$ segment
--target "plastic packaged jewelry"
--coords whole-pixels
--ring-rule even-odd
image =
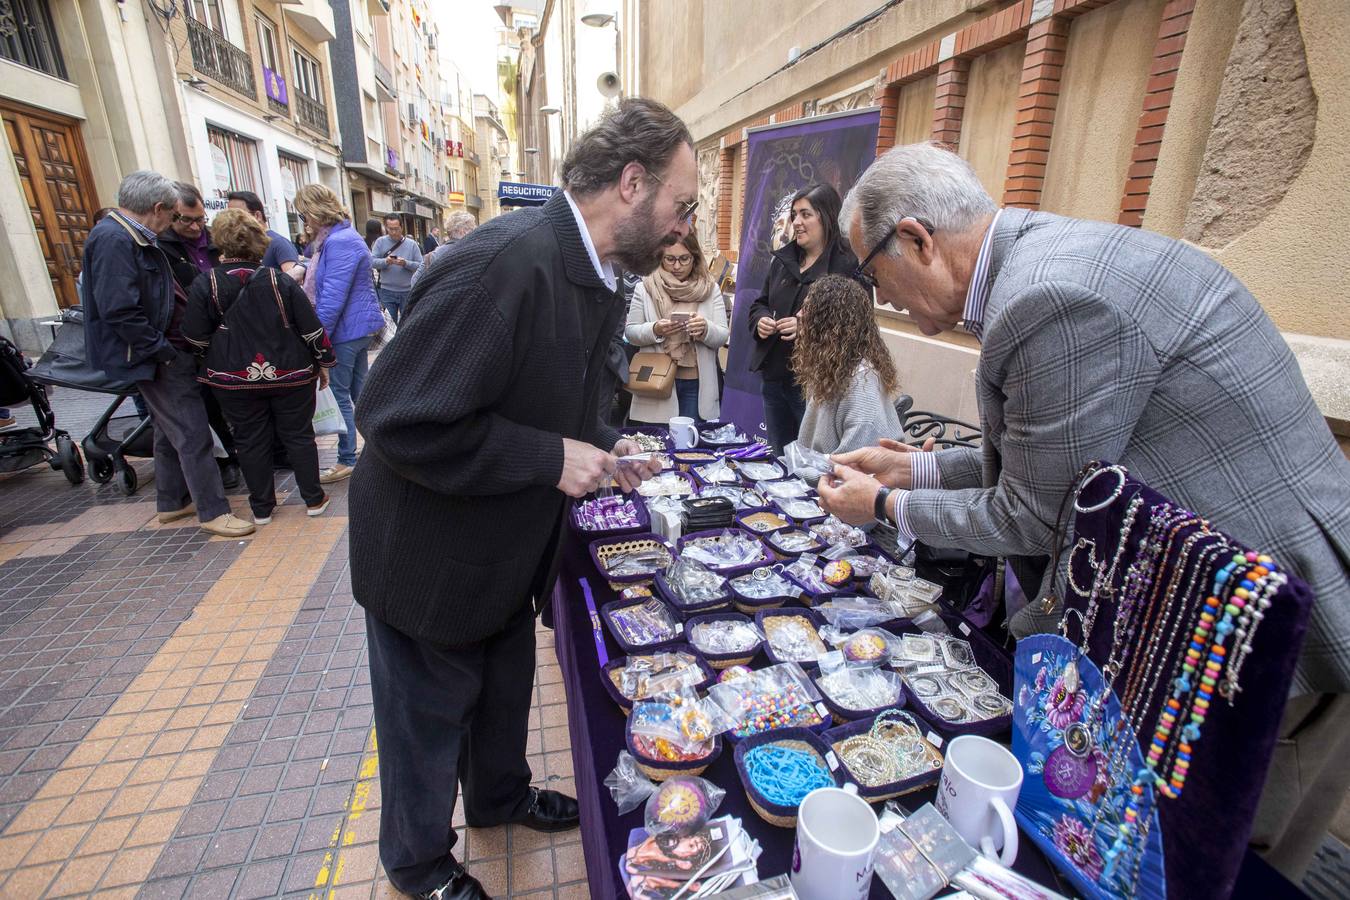
[[[701,466],[696,467],[694,471],[704,484],[734,484],[740,481],[739,477],[726,460],[720,459],[714,462]]]
[[[694,488],[688,479],[678,472],[669,471],[658,474],[639,485],[636,491],[644,497],[673,496],[687,496],[693,494]]]
[[[738,468],[745,478],[751,481],[767,481],[774,480],[784,477],[785,471],[774,461],[743,461],[738,463]]]
[[[636,432],[622,435],[623,439],[630,440],[636,443],[643,452],[660,452],[667,449],[665,441],[661,437],[640,432]]]
[[[763,618],[763,625],[767,641],[776,658],[786,661],[799,662],[813,662],[828,651],[813,624],[806,616],[792,615],[775,616]]]
[[[634,502],[620,494],[578,502],[575,513],[575,520],[582,529],[588,531],[599,531],[637,528],[645,524]]]
[[[701,652],[712,655],[722,655],[734,653],[748,653],[756,649],[765,637],[752,622],[727,619],[719,619],[711,621],[699,622],[690,629],[689,640]]]
[[[834,466],[827,455],[814,450],[804,445],[799,441],[795,441],[784,447],[784,458],[790,470],[798,476],[814,481],[823,476],[833,474]]]
[[[790,582],[778,571],[778,567],[763,566],[746,575],[740,576],[731,580],[731,585],[737,592],[751,599],[764,599],[788,596],[794,597],[800,595],[800,589]]]
[[[788,554],[818,550],[821,546],[818,540],[807,532],[795,529],[789,529],[770,533],[764,538],[770,545],[781,552]]]
[[[748,438],[736,428],[734,424],[728,423],[717,428],[701,431],[700,436],[705,443],[712,445],[722,445],[747,442]]]
[[[697,660],[692,654],[681,651],[656,653],[649,655],[628,657],[623,667],[609,670],[609,676],[622,695],[629,700],[637,701],[659,693],[674,692],[703,682],[705,675]]]
[[[808,592],[814,594],[830,593],[835,589],[825,581],[824,574],[820,568],[815,565],[816,560],[815,556],[803,556],[786,565],[786,572]]]
[[[764,508],[768,501],[758,490],[727,484],[711,484],[704,487],[700,494],[701,497],[722,497],[731,500],[736,510]]]
[[[843,522],[831,514],[824,520],[811,526],[810,530],[826,545],[831,547],[842,545],[852,548],[863,546],[868,540],[867,535],[861,529]]]
[[[663,575],[665,582],[669,587],[672,598],[678,605],[692,606],[709,603],[726,596],[726,581],[721,575],[713,571],[691,555],[686,553],[677,560]]]
[[[650,575],[671,565],[672,561],[671,553],[666,547],[659,545],[641,549],[614,553],[602,559],[606,575],[610,577],[627,577],[645,575]]]
[[[619,638],[629,646],[635,647],[653,645],[673,640],[679,635],[679,626],[669,608],[659,600],[652,598],[642,603],[613,610],[608,615],[609,622]]]
[[[850,632],[887,621],[896,617],[888,604],[874,598],[862,596],[836,596],[813,608],[833,627],[842,632]]]
[[[798,520],[804,520],[824,516],[825,512],[815,500],[803,498],[788,499],[784,498],[776,501],[780,509],[791,518]]]
[[[971,863],[976,854],[932,804],[926,804],[906,818],[894,804],[889,804],[882,818],[882,834],[875,861],[876,873],[897,900],[926,900],[944,889],[955,875]]]
[[[671,834],[681,835],[693,833],[704,827],[713,816],[725,795],[725,791],[703,778],[686,776],[676,776],[664,782],[647,801],[644,818],[645,827],[650,835]]]
[[[754,537],[735,529],[727,529],[717,534],[700,536],[686,536],[681,548],[682,558],[693,560],[718,569],[733,569],[768,561],[768,555],[763,545]]]
[[[766,498],[775,501],[809,496],[811,489],[809,485],[798,477],[779,481],[764,481],[757,484],[758,489],[763,493]]]
[[[870,668],[839,667],[828,674],[823,674],[816,679],[817,688],[838,707],[858,712],[889,706],[898,702],[902,691],[901,678],[893,672]]]

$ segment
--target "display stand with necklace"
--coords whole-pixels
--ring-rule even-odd
[[[1058,635],[1037,635],[1018,642],[1013,747],[1028,773],[1017,809],[1018,821],[1086,896],[1095,897],[1225,896],[1240,865],[1311,602],[1307,588],[1266,555],[1244,548],[1203,519],[1134,480],[1124,468],[1098,463],[1085,468],[1073,484],[1074,540],[1067,554],[1066,612]]]

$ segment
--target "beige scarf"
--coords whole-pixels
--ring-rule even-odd
[[[673,313],[696,313],[700,304],[708,297],[712,287],[708,274],[699,266],[686,281],[681,281],[662,267],[644,278],[643,283],[648,294],[654,302],[658,319],[669,319]],[[687,332],[680,330],[665,336],[663,349],[680,367],[697,367],[696,349]]]

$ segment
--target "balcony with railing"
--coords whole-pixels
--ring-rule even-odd
[[[371,55],[377,91],[382,101],[396,101],[398,96],[394,76],[384,62],[376,55]]]
[[[257,95],[255,78],[252,59],[245,52],[205,25],[189,17],[186,21],[194,69],[204,75],[240,93],[256,99]]]
[[[301,125],[325,137],[329,136],[329,121],[327,109],[323,103],[315,100],[297,91],[295,97],[298,119]]]

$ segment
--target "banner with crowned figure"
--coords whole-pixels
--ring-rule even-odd
[[[748,369],[753,341],[747,321],[749,307],[762,292],[773,252],[792,238],[788,221],[793,194],[815,183],[829,183],[843,197],[874,159],[881,112],[875,107],[750,129],[748,133],[743,214],[730,345],[722,406],[722,419],[734,422],[745,433],[766,436],[759,376]]]

